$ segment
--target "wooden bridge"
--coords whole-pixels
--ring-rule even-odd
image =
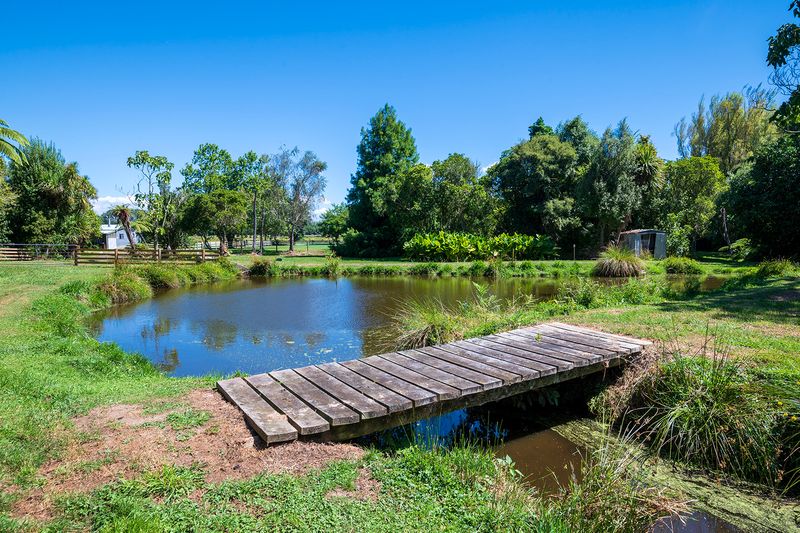
[[[221,393],[241,410],[247,422],[267,444],[303,439],[318,440],[344,440],[465,407],[478,405],[596,372],[618,365],[647,346],[650,342],[555,322],[431,347],[387,353],[339,363],[327,363],[220,381],[216,384]]]

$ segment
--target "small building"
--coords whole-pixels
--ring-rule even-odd
[[[621,245],[634,251],[637,257],[647,253],[655,259],[663,259],[666,255],[666,232],[660,230],[648,229],[636,229],[627,231],[621,232],[619,236],[619,241]]]
[[[127,235],[122,225],[118,224],[101,224],[101,231],[104,241],[104,248],[110,250],[130,247],[130,243],[127,237]],[[138,235],[132,230],[133,237],[137,245],[140,241]]]

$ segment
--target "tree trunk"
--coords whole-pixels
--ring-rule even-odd
[[[294,252],[294,251],[295,229],[293,225],[290,226],[289,235],[289,253]]]
[[[264,254],[264,239],[265,235],[266,215],[266,207],[262,207],[261,216],[260,239],[259,248],[262,255]]]
[[[220,256],[227,256],[228,254],[228,245],[227,236],[223,234],[224,235],[218,235],[219,241],[219,252]]]
[[[256,249],[257,225],[257,201],[258,195],[257,190],[254,189],[253,198],[253,232],[252,249],[253,254]]]

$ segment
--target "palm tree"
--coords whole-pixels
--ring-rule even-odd
[[[131,253],[135,256],[136,248],[136,243],[132,231],[130,221],[130,209],[126,206],[122,205],[114,206],[111,211],[112,215],[116,217],[119,222],[123,227],[131,247]]]
[[[20,164],[24,162],[26,158],[20,147],[28,146],[29,143],[25,136],[9,127],[8,123],[0,118],[0,155],[4,155],[11,159],[15,163]]]

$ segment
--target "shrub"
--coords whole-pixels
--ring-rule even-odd
[[[276,268],[274,267],[273,262],[266,258],[256,257],[248,270],[249,276],[265,277],[274,275]]]
[[[724,246],[719,249],[720,252],[729,253],[731,257],[737,260],[742,261],[752,258],[755,254],[755,250],[749,238],[743,238],[735,241],[729,246]]]
[[[758,266],[756,272],[756,276],[763,278],[784,276],[793,271],[795,266],[791,261],[784,259],[779,259],[775,260],[762,261]]]
[[[601,277],[629,277],[644,275],[645,267],[644,262],[639,258],[635,254],[632,250],[622,246],[609,246],[602,252],[593,269],[593,275]]]
[[[770,484],[778,483],[779,477],[780,443],[775,430],[778,422],[777,415],[760,396],[742,368],[723,355],[715,354],[711,356],[676,356],[657,363],[634,384],[627,411],[621,417],[623,431],[637,436],[662,456],[745,479]]]
[[[668,257],[661,262],[662,265],[666,273],[671,274],[687,274],[685,275],[701,274],[703,270],[700,264],[695,260],[685,257]]]
[[[157,264],[151,264],[136,268],[137,274],[149,284],[152,288],[179,288],[182,284],[181,279],[178,274],[179,269],[167,265]]]
[[[441,231],[437,233],[419,233],[406,242],[403,247],[405,253],[410,259],[430,261],[459,261],[484,260],[495,257],[512,260],[521,259],[549,259],[557,256],[557,247],[550,237],[538,235],[502,234],[492,237],[486,237],[472,234]]]

